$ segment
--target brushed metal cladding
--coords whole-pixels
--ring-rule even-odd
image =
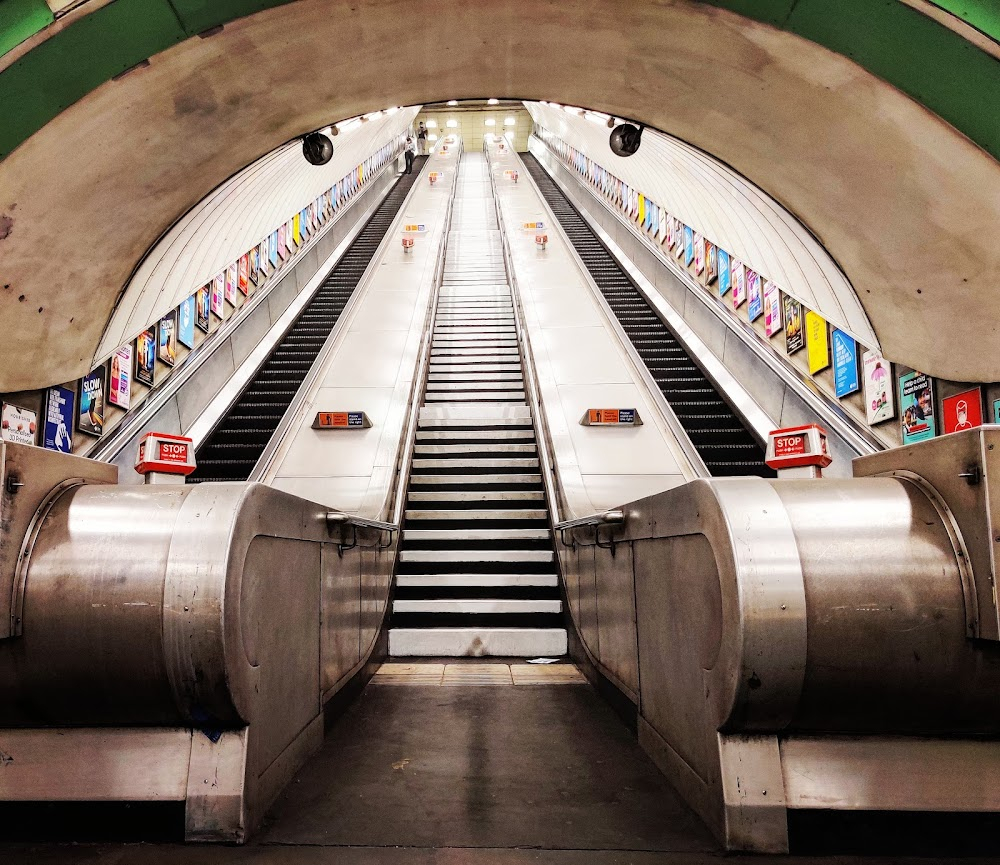
[[[808,662],[801,698],[792,726],[797,730],[888,731],[899,733],[991,734],[1000,732],[1000,646],[966,640],[966,607],[956,551],[935,507],[919,487],[904,480],[876,479],[823,482],[817,486],[800,482],[779,482],[773,485],[792,522],[803,566],[807,602]]]
[[[595,547],[591,545],[580,545],[577,552],[579,569],[579,613],[578,624],[584,640],[594,655],[600,658],[600,638],[598,620],[597,582],[595,556]]]
[[[323,549],[322,571],[323,577],[322,660],[322,676],[321,685],[324,692],[330,689],[359,662],[361,654],[361,642],[362,564],[360,556],[340,556],[335,546],[325,545]]]
[[[609,549],[594,548],[595,560],[595,576],[600,575],[596,582],[597,602],[598,641],[601,662],[630,693],[637,700],[639,688],[635,596],[632,547],[628,545],[616,546],[614,556]]]
[[[995,594],[998,557],[1000,550],[1000,427],[988,425],[855,460],[853,467],[856,478],[886,475],[921,478],[931,485],[954,521],[965,545],[974,577],[977,613],[975,622],[971,623],[970,635],[993,640],[1000,640],[1000,615]],[[968,475],[978,471],[981,482],[970,484]]]

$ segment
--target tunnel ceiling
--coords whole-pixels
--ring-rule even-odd
[[[248,0],[92,0],[14,47],[0,62],[0,157],[0,282],[4,290],[5,324],[20,336],[0,349],[0,390],[47,384],[85,372],[123,286],[137,261],[168,226],[214,187],[261,155],[307,129],[383,106],[487,95],[560,101],[643,120],[719,157],[788,207],[824,243],[852,281],[888,356],[947,378],[1000,379],[1000,359],[981,349],[996,342],[996,315],[985,313],[1000,255],[989,239],[1000,210],[1000,139],[1000,116],[983,106],[999,104],[1000,75],[995,57],[915,9],[921,0],[737,0],[571,4],[500,0],[485,7],[453,0],[359,0],[355,2]],[[0,0],[0,48],[25,37],[11,13],[15,6],[45,18],[36,0]],[[993,24],[983,3],[949,3],[985,34]]]

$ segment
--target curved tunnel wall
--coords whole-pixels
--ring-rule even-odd
[[[153,20],[138,13],[157,5],[131,0],[107,5],[102,14],[124,16],[113,31],[94,30],[74,85],[95,84],[94,71],[122,62],[122,44],[146,56],[171,44],[144,64],[93,89],[45,124],[46,85],[64,94],[55,66],[28,81],[25,70],[45,55],[46,41],[23,43],[0,77],[0,99],[16,107],[6,128],[38,129],[0,164],[0,284],[5,292],[5,323],[18,337],[0,349],[0,390],[15,390],[60,381],[87,370],[122,286],[152,242],[212,188],[296,134],[379,106],[488,95],[558,100],[648,122],[723,160],[782,203],[829,249],[857,290],[885,352],[934,375],[967,381],[1000,379],[1000,355],[982,349],[996,341],[997,319],[982,312],[993,296],[992,276],[1000,267],[1000,252],[983,229],[1000,218],[1000,165],[961,132],[861,66],[802,37],[816,2],[730,3],[744,12],[755,6],[767,24],[699,3],[644,4],[596,0],[581,17],[562,7],[503,0],[484,10],[451,0],[430,0],[420,5],[365,0],[333,9],[326,0],[302,0],[233,21],[201,38],[184,38],[248,8],[244,3],[176,3],[172,40],[156,41]],[[857,41],[856,56],[866,64],[897,14],[927,37],[893,56],[894,70],[927,72],[927,55],[916,50],[945,39],[959,52],[977,50],[951,32],[901,4],[877,4],[878,15]],[[994,59],[984,54],[990,69],[968,60],[980,73],[934,85],[975,100],[982,124],[981,101],[999,85]],[[844,28],[875,7],[853,3],[841,10]],[[299,58],[326,72],[305,78]],[[484,40],[502,61],[483,63]],[[84,25],[84,17],[63,27],[66,35]],[[989,148],[989,135],[963,125]]]

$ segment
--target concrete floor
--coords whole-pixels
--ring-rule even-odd
[[[530,686],[442,686],[379,684],[376,678],[331,728],[322,751],[304,768],[275,805],[253,843],[242,848],[185,846],[180,844],[0,844],[0,862],[15,865],[62,865],[81,862],[102,865],[437,865],[526,865],[530,863],[617,865],[671,865],[749,861],[757,863],[903,863],[902,857],[772,857],[726,856],[637,745],[631,734],[589,685],[571,684]]]

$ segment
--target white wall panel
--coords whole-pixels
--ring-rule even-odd
[[[852,285],[822,245],[796,217],[728,166],[682,141],[651,129],[644,130],[640,151],[630,157],[618,157],[609,149],[609,127],[562,107],[536,102],[524,103],[537,125],[544,127],[701,234],[777,284],[785,291],[870,348],[881,346]]]
[[[333,138],[335,154],[325,166],[311,166],[303,157],[298,139],[269,153],[226,181],[174,224],[144,258],[124,290],[99,346],[97,360],[107,356],[179,303],[361,164],[372,153],[407,129],[420,108],[410,107],[346,128]]]

